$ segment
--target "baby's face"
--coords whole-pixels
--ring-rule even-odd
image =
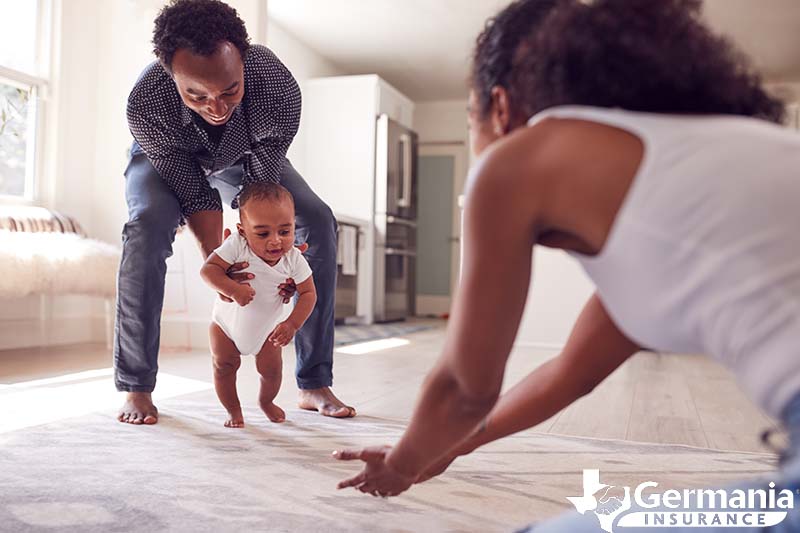
[[[274,265],[280,258],[294,246],[295,232],[295,214],[292,202],[288,200],[274,201],[252,199],[240,211],[241,222],[237,224],[240,234],[244,235],[251,250],[267,262]]]

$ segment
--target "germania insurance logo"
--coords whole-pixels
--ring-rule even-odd
[[[630,486],[613,486],[600,483],[599,470],[583,470],[583,496],[567,497],[580,514],[592,512],[598,517],[600,528],[609,533],[614,533],[614,522],[619,517],[616,527],[690,527],[694,528],[715,527],[766,527],[776,525],[785,519],[789,510],[794,509],[794,492],[788,489],[777,490],[772,482],[765,488],[729,489],[693,489],[657,491],[658,484],[651,481],[641,483],[632,491]]]

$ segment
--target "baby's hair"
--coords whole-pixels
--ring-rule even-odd
[[[246,204],[253,200],[266,200],[278,203],[284,200],[288,200],[294,208],[294,202],[291,193],[284,187],[278,183],[270,182],[256,182],[245,186],[239,197],[238,201],[240,210],[246,206]]]

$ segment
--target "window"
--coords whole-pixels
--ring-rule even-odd
[[[0,60],[0,198],[32,201],[35,197],[37,169],[37,147],[43,123],[40,103],[48,87],[47,70],[48,57],[50,0],[0,0]]]

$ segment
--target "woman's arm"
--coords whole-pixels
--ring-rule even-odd
[[[351,486],[372,494],[395,495],[407,489],[410,484],[424,476],[476,429],[498,400],[505,365],[522,315],[530,279],[531,250],[543,228],[556,228],[584,212],[564,208],[564,198],[574,198],[574,170],[567,148],[575,144],[562,142],[562,137],[550,135],[542,128],[523,129],[495,145],[481,163],[472,189],[468,194],[465,218],[463,274],[444,348],[444,353],[427,379],[408,428],[396,447],[335,452],[339,459],[360,459],[367,463],[360,474],[339,484],[340,488]],[[584,325],[603,323],[589,318],[602,307],[597,300],[588,305],[564,355],[548,363],[512,391],[497,405],[486,429],[495,439],[533,425],[589,391],[636,349],[629,341],[623,341],[607,325],[598,329],[613,334],[598,337],[623,348],[597,351],[598,336]],[[559,218],[550,220],[552,206],[560,197]],[[475,439],[476,445],[487,441]]]
[[[455,300],[442,355],[425,381],[411,421],[403,437],[380,466],[370,462],[376,456],[370,452],[341,452],[335,455],[341,459],[361,459],[367,461],[366,469],[358,476],[341,483],[339,487],[356,486],[362,491],[395,494],[401,492],[432,464],[468,435],[489,412],[499,396],[506,361],[514,340],[525,304],[531,273],[532,248],[536,240],[538,212],[547,195],[541,190],[536,194],[535,179],[518,167],[531,151],[529,146],[516,146],[513,155],[507,150],[493,150],[476,170],[477,174],[467,198],[464,223],[465,242],[461,285]],[[383,474],[375,469],[389,469],[404,479],[400,482],[382,482]]]
[[[507,358],[513,344],[524,307],[531,274],[531,250],[535,241],[536,224],[535,201],[520,201],[519,192],[514,190],[515,176],[503,176],[504,166],[489,161],[479,175],[469,196],[465,212],[465,243],[462,281],[448,330],[442,357],[425,382],[410,424],[403,437],[387,458],[387,463],[403,475],[416,476],[470,432],[493,406],[499,394]]]
[[[439,464],[434,466],[422,476],[421,481],[439,474],[457,455],[465,455],[482,445],[534,426],[547,419],[582,396],[587,394],[640,348],[620,331],[610,318],[598,296],[594,294],[585,305],[561,354],[542,365],[502,396],[494,408],[481,424]]]

